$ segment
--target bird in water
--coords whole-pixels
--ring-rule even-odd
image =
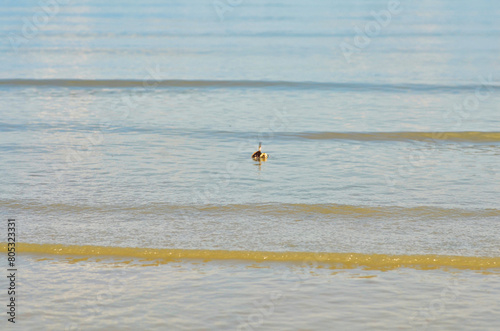
[[[267,160],[268,156],[266,153],[262,153],[261,141],[259,144],[259,149],[254,154],[253,152],[252,158],[255,160]]]

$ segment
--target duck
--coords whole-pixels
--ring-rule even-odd
[[[268,156],[268,154],[264,153],[262,153],[261,149],[263,148],[261,147],[262,143],[260,141],[259,146],[259,150],[252,154],[252,159],[257,160],[267,160]]]

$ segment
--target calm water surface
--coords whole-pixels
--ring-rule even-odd
[[[362,45],[356,31],[375,24],[374,14],[389,10],[386,1],[291,1],[191,2],[151,0],[139,3],[128,1],[65,1],[48,8],[35,1],[5,1],[0,12],[0,214],[17,219],[17,241],[36,245],[22,247],[19,316],[20,329],[139,329],[296,329],[498,329],[500,312],[498,270],[500,260],[500,6],[490,1],[401,1],[399,9]],[[144,248],[181,250],[180,259],[144,254]],[[270,157],[266,163],[249,159],[260,141]],[[331,253],[329,260],[297,258],[290,254]],[[364,257],[352,265],[338,255],[347,253]],[[284,252],[279,260],[264,262],[267,252]],[[445,256],[431,263],[428,256]]]

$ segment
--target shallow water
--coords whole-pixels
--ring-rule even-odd
[[[241,1],[222,8],[209,1],[179,2],[85,1],[60,1],[58,6],[47,8],[35,1],[1,3],[0,18],[0,164],[0,215],[15,218],[20,254],[20,328],[44,327],[48,329],[286,329],[498,329],[499,308],[498,259],[500,255],[500,59],[500,6],[489,1],[401,1],[401,9],[363,46],[356,46],[356,29],[375,24],[373,13],[388,10],[385,1]],[[254,162],[250,157],[261,141],[270,158],[265,162]],[[32,28],[34,15],[51,15]],[[463,289],[450,296],[442,290],[459,286]],[[275,290],[283,296],[276,304],[269,296]],[[274,313],[261,312],[271,300]],[[115,280],[124,280],[119,292],[114,291]],[[345,54],[346,43],[355,48],[353,54]],[[279,281],[284,273],[294,281]],[[155,259],[143,252],[156,252]]]
[[[478,273],[473,271],[425,270],[402,268],[389,271],[335,268],[297,263],[287,263],[231,261],[204,262],[200,260],[187,260],[158,264],[153,261],[138,262],[128,258],[106,259],[84,258],[76,260],[74,256],[48,257],[42,254],[24,257],[25,279],[22,290],[20,319],[26,329],[39,328],[41,322],[47,329],[133,330],[138,324],[147,329],[204,330],[346,329],[426,329],[431,330],[454,329],[494,330],[498,321],[500,285],[498,274]],[[35,298],[47,298],[41,301]]]

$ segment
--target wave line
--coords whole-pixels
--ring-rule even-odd
[[[252,215],[255,210],[259,210],[259,216],[275,216],[298,217],[302,215],[312,215],[350,217],[358,218],[369,217],[367,218],[379,217],[392,218],[396,217],[415,218],[455,218],[464,217],[475,218],[500,217],[500,209],[473,209],[447,208],[431,206],[402,207],[398,206],[365,206],[361,205],[323,204],[275,203],[261,204],[195,205],[175,205],[167,203],[152,203],[140,205],[94,205],[55,203],[49,204],[33,201],[26,203],[14,200],[0,200],[0,205],[3,209],[33,211],[48,213],[68,212],[85,214],[89,212],[108,213],[115,213],[119,211],[144,215],[156,214],[165,216],[170,215],[176,219],[180,215],[197,215],[203,212],[203,215],[217,217],[221,215]]]
[[[157,87],[186,88],[280,88],[306,90],[339,90],[378,91],[401,92],[422,91],[427,93],[461,91],[467,90],[472,91],[479,87],[485,87],[491,90],[496,90],[500,91],[500,85],[442,85],[438,84],[392,83],[331,82],[295,81],[268,81],[246,80],[183,80],[179,79],[161,80],[98,79],[0,79],[0,86],[22,87],[25,86],[58,87],[122,88],[139,87],[149,89]]]
[[[500,132],[480,132],[476,131],[442,132],[437,131],[435,132],[368,132],[364,133],[356,132],[323,132],[301,133],[288,134],[288,135],[300,137],[305,139],[324,140],[343,140],[366,141],[408,141],[412,140],[419,141],[443,141],[466,142],[500,142]]]
[[[100,256],[139,258],[149,260],[164,260],[163,262],[181,259],[224,260],[237,260],[261,262],[269,261],[276,262],[294,262],[328,264],[337,268],[348,268],[365,267],[371,269],[385,270],[406,267],[418,269],[436,269],[445,267],[461,269],[480,270],[496,268],[500,268],[500,257],[451,256],[439,255],[395,255],[354,253],[304,252],[276,252],[188,249],[168,249],[125,247],[65,245],[51,244],[41,244],[17,243],[17,250],[21,253],[26,253],[52,255],[71,255],[95,257]],[[6,243],[2,243],[1,246],[6,250]]]

